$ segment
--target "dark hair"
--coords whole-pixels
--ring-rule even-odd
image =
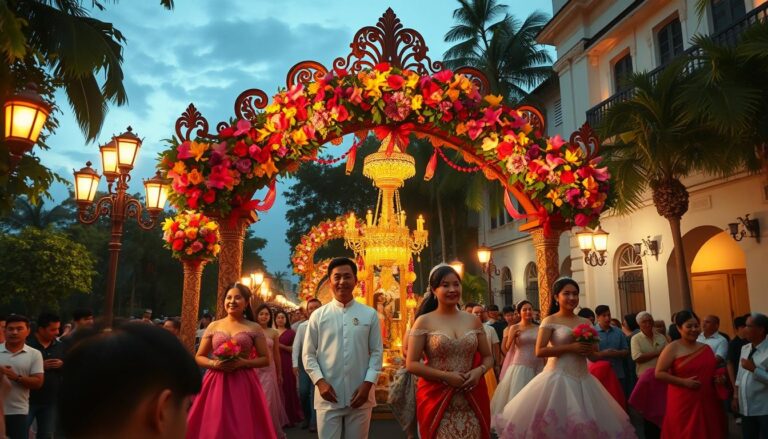
[[[675,325],[680,329],[684,323],[689,320],[693,318],[700,322],[699,318],[693,311],[687,310],[676,312],[674,320]]]
[[[38,329],[43,328],[47,328],[51,323],[55,323],[62,322],[58,315],[52,313],[44,312],[37,317],[36,325]]]
[[[595,309],[595,315],[597,316],[601,316],[607,313],[610,313],[610,309],[608,305],[598,305]]]
[[[533,304],[530,301],[526,300],[522,300],[522,301],[518,303],[516,307],[516,311],[519,313],[521,313],[522,309],[523,306],[527,304],[531,306],[531,308],[533,308]]]
[[[351,267],[355,280],[357,277],[357,266],[355,262],[348,258],[344,257],[339,257],[332,259],[328,266],[327,273],[329,279],[333,270],[338,267],[346,265]]]
[[[636,318],[637,317],[637,313],[630,313],[623,316],[624,320],[626,323],[628,328],[632,331],[640,330],[639,329],[639,325]]]
[[[19,314],[10,314],[6,319],[6,325],[11,325],[9,324],[21,322],[25,323],[27,328],[31,327],[30,326],[30,321],[26,316]]]
[[[581,317],[589,319],[593,319],[596,317],[595,313],[592,309],[588,308],[581,308],[577,314],[580,318]]]
[[[237,289],[244,298],[246,303],[244,314],[245,319],[252,321],[255,321],[254,314],[250,304],[250,299],[252,294],[250,288],[240,283],[236,283],[232,284],[225,288],[223,297],[222,301],[226,299],[226,294],[229,290],[233,289]]]
[[[273,313],[272,311],[267,304],[263,303],[257,307],[254,313],[254,320],[258,323],[257,318],[258,320],[258,316],[263,309],[267,310],[269,314],[269,319],[267,323],[267,328],[271,328],[273,324]]]
[[[92,317],[94,316],[93,311],[89,309],[83,308],[79,308],[81,309],[75,309],[72,313],[72,317],[74,321],[77,321],[85,318]]]
[[[712,321],[713,319],[715,323],[719,325],[720,323],[720,318],[716,315],[709,315],[705,317],[708,318],[712,318]]]
[[[478,306],[478,304],[474,302],[467,302],[464,306],[464,310],[473,308],[476,306]]]
[[[434,311],[438,305],[438,300],[436,296],[435,291],[446,276],[453,274],[461,281],[461,278],[454,268],[447,265],[442,265],[433,270],[428,280],[429,288],[429,294],[425,296],[425,297],[418,309],[416,314],[416,318],[424,314]]]
[[[73,347],[65,359],[58,403],[62,431],[67,437],[108,436],[122,427],[128,416],[146,395],[169,388],[179,406],[189,396],[198,393],[201,388],[201,375],[192,357],[174,335],[157,327],[140,323],[127,323],[109,332],[97,333],[88,329],[77,332],[90,332],[89,336]]]
[[[736,317],[733,321],[733,325],[735,329],[738,329],[746,326],[746,323],[747,319],[750,315],[749,314],[745,315]]]
[[[499,311],[499,309],[498,305],[492,304],[487,307],[487,311]]]
[[[502,310],[502,314],[514,313],[515,312],[515,308],[512,306],[506,305],[508,306],[504,306]]]
[[[547,315],[551,315],[556,313],[560,310],[559,305],[557,301],[557,297],[562,290],[568,285],[574,286],[579,293],[580,289],[576,281],[569,277],[561,277],[554,282],[552,290],[552,297],[551,297],[549,310]]]
[[[754,326],[762,328],[765,334],[768,334],[768,316],[760,313],[753,313],[748,316],[752,318],[753,327]]]
[[[181,323],[180,319],[176,318],[167,318],[164,323],[168,321],[172,322],[172,324],[175,330],[180,331],[181,327]]]
[[[275,311],[274,315],[275,325],[276,328],[276,317],[281,314],[285,316],[286,321],[285,325],[285,329],[287,330],[291,329],[290,320],[290,319],[286,311],[280,309],[276,311]]]

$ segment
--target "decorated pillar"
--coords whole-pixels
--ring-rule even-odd
[[[247,217],[242,217],[235,219],[227,219],[220,221],[221,247],[221,252],[219,256],[219,267],[216,308],[216,317],[221,318],[225,316],[226,312],[223,305],[224,298],[226,294],[225,288],[230,285],[240,280],[242,274],[243,254],[243,247],[246,230],[249,225],[259,220],[256,212],[250,211]]]
[[[547,235],[543,227],[539,227],[531,230],[531,234],[536,254],[536,263],[538,271],[539,303],[539,307],[542,317],[546,316],[552,299],[552,287],[554,283],[559,276],[559,258],[558,251],[560,236],[563,230],[555,229],[551,229]]]
[[[184,274],[183,283],[183,290],[181,312],[181,338],[182,342],[187,349],[194,354],[199,307],[199,303],[202,274],[205,265],[207,261],[196,259],[182,261]]]

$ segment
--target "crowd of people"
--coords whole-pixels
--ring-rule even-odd
[[[403,345],[406,367],[398,373],[390,392],[390,405],[408,438],[549,438],[636,437],[727,438],[727,416],[737,417],[744,438],[768,438],[768,316],[756,313],[735,318],[733,340],[721,333],[717,316],[699,317],[689,310],[676,313],[669,328],[647,312],[624,316],[621,322],[612,318],[610,307],[579,308],[579,283],[563,277],[553,285],[552,303],[546,318],[540,320],[534,304],[527,301],[502,308],[471,303],[461,306],[461,277],[452,267],[440,264],[430,272],[427,291]],[[92,311],[77,310],[68,329],[55,314],[42,313],[33,325],[26,317],[14,314],[0,319],[0,436],[16,439],[64,437],[71,438],[286,438],[288,429],[300,426],[325,439],[368,437],[383,353],[382,333],[377,311],[354,300],[358,269],[353,261],[339,257],[329,263],[328,274],[333,299],[325,305],[312,298],[303,312],[290,313],[262,304],[252,310],[251,291],[241,283],[228,286],[222,305],[227,315],[215,321],[209,314],[201,318],[197,351],[191,356],[178,340],[178,318],[155,322],[146,312],[141,320],[118,322],[107,330],[95,328]],[[641,416],[640,426],[630,420],[634,412]]]

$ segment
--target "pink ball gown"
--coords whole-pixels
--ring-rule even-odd
[[[270,338],[266,338],[270,360],[269,367],[260,368],[256,370],[258,377],[263,389],[266,400],[269,405],[269,410],[273,426],[278,438],[284,438],[286,437],[282,427],[288,424],[289,420],[284,407],[280,387],[278,383],[276,365],[273,357],[274,341]]]
[[[230,438],[251,439],[277,439],[264,394],[255,369],[250,367],[230,372],[208,370],[204,377],[201,391],[195,398],[188,417],[187,439],[226,439]],[[233,337],[245,352],[251,352],[256,337],[264,337],[262,333],[248,332],[238,332]],[[214,331],[212,335],[213,350],[231,338],[226,332]]]

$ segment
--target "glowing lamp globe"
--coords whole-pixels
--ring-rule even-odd
[[[116,179],[120,172],[118,167],[117,148],[114,141],[111,141],[99,147],[102,161],[103,174],[109,183],[113,182]]]
[[[130,125],[125,132],[113,138],[117,151],[117,164],[121,172],[126,173],[133,169],[138,151],[142,143],[141,139],[134,134]]]
[[[35,84],[30,83],[24,91],[14,94],[4,103],[3,108],[5,124],[4,129],[4,138],[10,149],[11,155],[20,156],[29,151],[37,141],[41,131],[50,113],[51,108],[38,93]]]
[[[78,171],[74,171],[75,189],[75,199],[80,207],[84,207],[92,203],[94,200],[99,181],[101,177],[91,166],[92,162],[88,161],[85,167]]]
[[[163,179],[158,171],[154,177],[144,181],[146,196],[145,200],[147,208],[151,214],[154,213],[158,213],[163,210],[168,197],[169,183],[167,180]]]

